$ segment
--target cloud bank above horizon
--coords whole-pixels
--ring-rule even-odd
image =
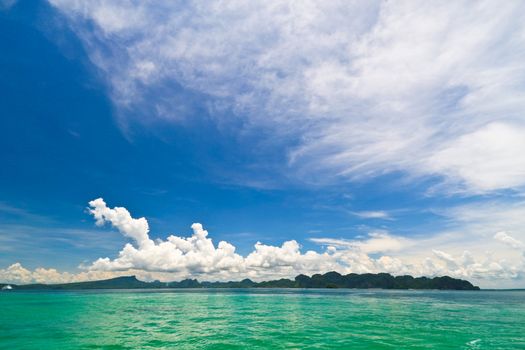
[[[311,238],[311,241],[323,247],[321,251],[310,250],[303,253],[300,244],[294,240],[285,241],[281,246],[272,246],[257,242],[252,252],[245,256],[239,255],[232,244],[221,240],[216,246],[199,222],[192,225],[193,234],[189,237],[170,235],[165,239],[152,240],[149,235],[149,225],[145,218],[133,218],[127,209],[121,207],[109,208],[101,197],[89,202],[89,211],[99,226],[109,223],[131,241],[124,246],[116,258],[100,258],[88,264],[82,264],[80,274],[60,272],[55,269],[38,268],[33,271],[27,270],[19,262],[0,270],[0,281],[14,283],[55,283],[101,279],[124,275],[134,274],[145,280],[171,281],[186,278],[198,278],[202,280],[238,280],[249,278],[257,281],[280,278],[292,278],[301,273],[310,274],[337,271],[341,273],[370,273],[387,272],[395,275],[434,276],[448,275],[473,281],[483,286],[512,286],[514,282],[522,282],[525,270],[525,243],[504,231],[499,231],[488,237],[477,232],[477,228],[465,224],[463,233],[447,232],[428,237],[403,237],[384,232],[370,232],[367,237],[352,240],[327,238]],[[453,215],[460,215],[469,222],[472,215],[483,215],[482,210],[491,210],[487,208],[473,210],[463,208]],[[508,208],[502,215],[523,215],[523,208],[517,213]],[[468,250],[461,244],[469,244]]]
[[[198,95],[217,124],[226,125],[242,120],[241,136],[260,129],[268,130],[272,141],[283,140],[288,163],[280,166],[297,179],[307,182],[348,181],[401,172],[407,177],[437,179],[428,187],[429,192],[476,194],[505,190],[522,191],[525,184],[525,71],[525,26],[520,15],[525,11],[525,4],[519,1],[495,2],[458,1],[453,3],[398,1],[394,2],[304,1],[232,1],[227,4],[192,1],[182,4],[168,1],[134,2],[49,0],[51,4],[64,14],[84,44],[91,60],[107,79],[110,97],[121,112],[120,121],[124,126],[132,114],[148,126],[158,120],[177,122],[189,117],[187,102],[172,86],[179,86]],[[129,111],[140,110],[139,117]]]

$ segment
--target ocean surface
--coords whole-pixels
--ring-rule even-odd
[[[0,292],[0,349],[506,349],[525,349],[525,291],[395,291],[373,290],[184,290],[166,291],[137,290],[121,291],[27,292]]]

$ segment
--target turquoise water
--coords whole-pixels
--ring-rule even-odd
[[[209,290],[135,291],[52,292],[0,292],[0,349],[284,349],[525,349],[525,291],[491,292],[340,290]]]

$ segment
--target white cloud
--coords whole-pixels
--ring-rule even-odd
[[[175,276],[204,276],[217,279],[228,279],[244,275],[259,279],[270,276],[290,275],[298,271],[311,271],[324,270],[333,266],[322,258],[328,255],[309,252],[302,254],[296,241],[287,241],[280,247],[269,246],[259,243],[255,244],[255,250],[245,258],[235,253],[235,247],[224,241],[219,242],[216,247],[208,236],[208,232],[198,223],[192,224],[193,234],[188,238],[171,235],[165,240],[152,241],[148,235],[148,225],[145,218],[134,219],[125,208],[108,208],[102,198],[90,202],[91,212],[99,224],[109,221],[125,235],[136,240],[138,248],[128,243],[120,252],[116,259],[100,258],[85,268],[91,271],[124,271],[132,269],[154,272],[168,272]],[[140,240],[135,239],[139,236]]]
[[[447,275],[470,280],[484,287],[511,287],[522,286],[525,269],[525,247],[522,242],[525,232],[519,221],[511,222],[510,217],[525,218],[523,202],[508,206],[489,204],[482,206],[465,205],[443,214],[452,217],[459,226],[453,230],[425,236],[402,237],[385,231],[369,233],[367,237],[355,239],[313,238],[313,242],[325,247],[323,251],[301,251],[301,246],[294,240],[286,241],[280,246],[272,246],[256,242],[253,251],[246,256],[237,255],[232,244],[221,240],[216,246],[200,224],[192,224],[193,234],[189,237],[169,236],[164,240],[151,240],[148,234],[148,226],[146,218],[134,219],[124,207],[109,208],[101,198],[90,202],[90,211],[99,225],[109,221],[124,235],[135,241],[125,245],[116,258],[100,258],[90,264],[83,265],[80,273],[62,273],[54,269],[37,268],[33,271],[26,269],[17,263],[0,270],[0,280],[12,283],[47,282],[67,282],[100,279],[133,274],[145,280],[172,281],[190,277],[202,280],[239,280],[247,277],[256,280],[261,280],[295,276],[300,273],[309,274],[336,271],[343,273],[367,273],[388,272],[396,275],[409,274],[417,276]],[[501,230],[513,231],[512,236]],[[510,252],[508,246],[513,248]]]
[[[19,263],[15,263],[4,269],[0,269],[0,281],[10,283],[17,284],[40,283],[66,283],[93,280],[98,280],[110,278],[118,276],[119,273],[95,271],[87,271],[74,274],[66,272],[60,272],[54,269],[37,268],[33,270],[29,270],[25,268]],[[128,272],[123,274],[130,274]]]
[[[208,233],[204,230],[200,224],[192,224],[193,236],[186,238],[171,235],[164,241],[157,242],[150,245],[136,248],[130,244],[126,244],[116,259],[112,260],[108,258],[98,259],[88,269],[109,271],[116,270],[140,269],[148,271],[165,272],[181,272],[186,275],[197,274],[212,274],[222,272],[238,273],[243,261],[242,257],[235,253],[235,247],[221,240],[216,248],[211,239],[207,237]]]
[[[367,239],[357,240],[334,239],[324,238],[311,238],[310,240],[315,243],[325,245],[330,245],[336,247],[356,249],[367,254],[376,253],[382,253],[402,250],[405,249],[412,244],[410,240],[402,237],[395,237],[385,232],[370,232]]]
[[[356,211],[358,212],[353,211],[350,213],[358,217],[366,219],[391,219],[391,217],[389,213],[385,211]]]
[[[509,235],[505,232],[502,231],[495,234],[494,238],[502,242],[503,243],[508,245],[513,248],[517,249],[521,249],[525,251],[525,244]]]
[[[89,202],[90,207],[89,211],[95,217],[97,226],[101,226],[106,222],[110,223],[126,236],[132,238],[138,245],[141,248],[151,247],[154,243],[149,237],[149,226],[147,221],[145,218],[133,219],[127,209],[120,207],[116,207],[112,209],[108,208],[102,198],[97,199]]]
[[[524,183],[525,176],[525,130],[522,126],[509,124],[491,123],[471,133],[466,134],[437,152],[428,159],[428,168],[433,169],[438,173],[446,174],[445,176],[451,178],[464,178],[467,186],[484,191],[506,188],[520,187]]]
[[[264,126],[273,131],[272,138],[291,137],[299,141],[289,152],[290,164],[302,180],[317,181],[336,178],[355,179],[401,171],[416,177],[436,175],[445,179],[448,191],[486,192],[501,189],[519,189],[525,185],[525,159],[522,152],[525,135],[525,63],[525,27],[521,15],[525,10],[525,4],[519,1],[453,2],[430,1],[423,4],[409,1],[382,2],[314,1],[231,1],[226,4],[195,1],[182,4],[166,1],[131,3],[126,2],[49,0],[70,19],[73,27],[85,44],[91,59],[107,76],[114,102],[122,108],[147,108],[144,118],[156,117],[180,120],[183,101],[168,87],[174,83],[207,96],[208,107],[216,117],[243,118],[245,128]],[[235,113],[219,113],[227,108]]]
[[[390,265],[377,265],[377,261],[395,259],[397,268],[390,270],[395,274],[448,275],[469,280],[486,288],[522,287],[525,275],[525,229],[525,202],[519,200],[512,202],[488,201],[482,203],[466,204],[442,211],[435,211],[449,221],[447,230],[406,237],[394,235],[387,232],[373,233],[363,239],[351,239],[315,238],[310,240],[318,244],[336,247],[346,253],[348,250],[366,253],[365,258],[372,254],[381,257],[371,261],[376,263],[373,271],[378,271],[382,268],[388,269]]]

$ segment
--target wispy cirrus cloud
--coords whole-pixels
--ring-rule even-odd
[[[1,201],[0,202],[0,215],[4,214],[3,215],[12,217],[21,218],[25,220],[44,222],[52,222],[53,220],[52,218],[36,214],[23,208]]]
[[[17,0],[0,0],[0,10],[9,10],[12,6],[16,4]]]
[[[360,218],[367,219],[382,219],[391,220],[392,218],[390,214],[386,211],[379,210],[377,211],[351,211],[350,213]]]
[[[525,10],[523,2],[427,2],[423,5],[408,1],[394,2],[350,2],[346,1],[316,2],[230,2],[226,5],[195,1],[182,4],[170,2],[117,2],[50,0],[52,4],[66,15],[85,44],[92,61],[106,74],[113,99],[120,108],[148,110],[142,117],[175,120],[188,117],[184,102],[170,86],[174,84],[201,95],[210,113],[223,123],[240,119],[245,130],[265,128],[274,140],[281,138],[294,140],[287,149],[289,164],[284,166],[302,180],[315,182],[363,179],[393,172],[402,172],[411,177],[438,177],[446,184],[438,191],[472,193],[483,193],[505,189],[522,189],[525,184],[525,159],[522,152],[525,135],[525,89],[523,56],[525,52],[525,26],[520,15]]]

